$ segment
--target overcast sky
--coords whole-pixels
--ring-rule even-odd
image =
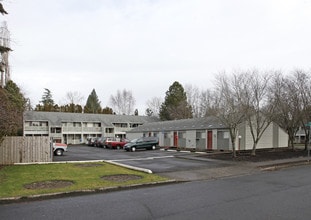
[[[201,89],[212,88],[215,75],[222,71],[231,72],[237,69],[281,70],[285,72],[295,68],[310,69],[311,37],[311,0],[91,0],[3,0],[2,3],[9,14],[0,18],[6,21],[11,34],[11,47],[14,51],[10,55],[10,61],[12,78],[31,100],[33,105],[39,104],[45,88],[51,90],[55,103],[64,104],[65,93],[78,91],[84,98],[83,105],[94,87],[103,107],[109,105],[110,96],[124,89],[132,91],[140,116],[146,108],[146,101],[154,97],[165,98],[165,93],[175,80],[183,85],[190,84]]]

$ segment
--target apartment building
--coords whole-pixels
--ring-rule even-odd
[[[25,111],[23,121],[23,132],[24,136],[48,136],[56,142],[60,142],[70,144],[77,144],[86,143],[88,137],[115,137],[126,138],[126,133],[134,128],[149,122],[154,122],[159,120],[153,117],[143,116],[121,115],[97,114],[74,113],[54,112]]]

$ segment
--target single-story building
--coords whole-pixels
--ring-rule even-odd
[[[135,128],[127,132],[127,138],[132,139],[144,136],[157,136],[159,139],[159,145],[163,147],[176,147],[194,149],[202,151],[209,150],[232,150],[231,138],[229,130],[217,117],[205,117],[203,118],[187,119],[179,120],[154,122],[146,123]],[[257,149],[268,148],[274,148],[287,147],[288,143],[288,136],[286,132],[274,123],[271,123],[262,136],[262,137],[257,145]],[[253,142],[250,130],[246,123],[242,123],[239,127],[236,143],[236,150],[248,150],[253,148]]]

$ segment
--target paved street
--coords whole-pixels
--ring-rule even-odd
[[[0,205],[0,219],[23,219],[27,220],[46,219],[44,220],[55,219],[133,219],[137,220],[142,219],[235,219],[243,220],[256,219],[310,219],[311,213],[310,205],[311,199],[311,183],[310,166],[300,166],[272,172],[265,172],[248,175],[225,178],[210,181],[206,180],[150,187],[103,193],[69,197],[39,201]]]

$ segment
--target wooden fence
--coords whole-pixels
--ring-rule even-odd
[[[0,165],[7,165],[17,163],[23,163],[46,162],[52,162],[52,155],[49,137],[4,137],[4,139],[0,145]]]

